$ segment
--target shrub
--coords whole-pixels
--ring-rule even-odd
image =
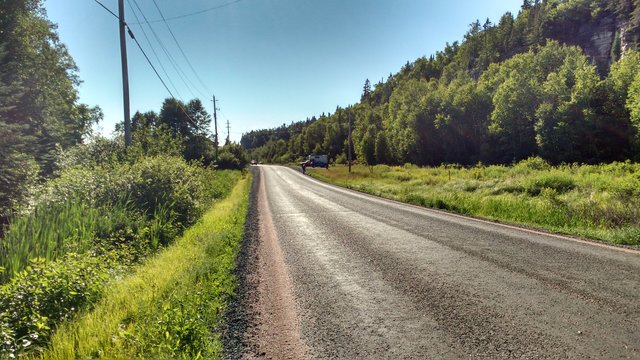
[[[346,155],[344,153],[340,153],[335,159],[335,164],[347,164],[348,160]]]
[[[33,259],[27,270],[14,277],[10,283],[0,287],[0,324],[2,332],[0,334],[0,357],[5,358],[14,357],[19,353],[39,352],[49,338],[57,323],[70,318],[80,309],[96,301],[102,292],[109,277],[109,272],[118,267],[109,257],[84,257],[74,254],[69,254],[59,261],[45,265],[44,259]]]
[[[541,193],[542,189],[547,188],[555,190],[559,194],[565,193],[575,188],[575,183],[572,177],[565,174],[557,172],[552,173],[546,173],[531,178],[525,181],[524,186],[526,192],[531,195],[536,196]]]
[[[123,141],[112,140],[101,137],[96,137],[84,144],[80,144],[71,148],[67,149],[58,148],[56,163],[58,171],[64,171],[75,167],[92,168],[103,166],[113,166],[123,160],[125,151]]]
[[[514,173],[521,174],[527,174],[533,171],[540,171],[547,170],[551,169],[551,165],[543,159],[539,157],[531,157],[517,163],[512,170]]]
[[[224,146],[219,156],[218,161],[218,169],[232,169],[239,170],[243,169],[248,165],[249,161],[246,152],[242,146],[237,144],[229,144]]]
[[[118,185],[120,193],[126,194],[128,200],[132,202],[136,208],[142,211],[151,219],[161,206],[165,206],[168,212],[175,214],[175,220],[178,226],[187,226],[193,223],[202,213],[204,206],[200,201],[199,196],[202,192],[200,175],[202,175],[197,166],[188,164],[180,158],[160,156],[162,157],[144,158],[132,165],[120,167],[116,176],[123,180],[122,185],[115,181],[112,185]]]
[[[39,191],[31,212],[14,218],[4,240],[0,246],[0,266],[7,270],[0,276],[0,280],[6,281],[15,273],[25,268],[31,258],[41,257],[49,261],[54,260],[68,252],[84,252],[94,248],[102,252],[118,250],[126,261],[136,261],[161,245],[166,245],[185,227],[195,222],[213,199],[224,197],[235,181],[231,173],[202,168],[196,164],[188,164],[180,158],[163,156],[143,159],[132,165],[127,164],[108,169],[101,167],[90,168],[74,167],[61,172],[60,177],[51,181]]]

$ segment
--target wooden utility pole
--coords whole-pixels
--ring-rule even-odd
[[[351,126],[352,128],[351,121],[351,113],[349,110],[348,117],[348,161],[349,173],[351,173],[352,161],[352,153],[351,149],[352,139],[352,133]]]
[[[229,144],[231,143],[230,138],[230,123],[228,119],[226,123],[227,127],[227,138],[226,143]]]
[[[215,161],[217,164],[218,158],[218,153],[219,141],[217,125],[217,107],[215,95],[213,95],[214,116],[214,124],[215,136],[214,140],[215,156]]]
[[[131,145],[132,141],[131,127],[130,110],[129,90],[128,69],[127,60],[125,19],[124,6],[124,0],[119,0],[118,4],[119,6],[119,24],[120,40],[121,56],[122,68],[123,90],[124,118],[124,125],[125,147]]]

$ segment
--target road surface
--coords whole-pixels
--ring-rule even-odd
[[[633,251],[604,247],[393,202],[324,184],[285,167],[259,166],[253,168],[259,182],[254,195],[258,207],[260,231],[249,253],[252,257],[249,310],[248,341],[252,345],[245,358],[391,359],[478,358],[640,358],[640,254]]]

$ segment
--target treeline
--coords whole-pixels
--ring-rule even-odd
[[[336,162],[346,161],[348,124],[353,124],[352,147],[358,160],[365,163],[436,165],[443,163],[511,163],[536,155],[554,163],[570,162],[595,163],[640,158],[640,56],[637,50],[640,37],[640,1],[569,0],[565,1],[525,1],[517,17],[507,12],[496,25],[489,21],[472,23],[462,43],[448,44],[443,51],[407,64],[397,73],[373,85],[367,80],[359,103],[346,108],[338,107],[334,113],[272,129],[253,131],[243,135],[241,143],[256,159],[269,162],[285,162],[294,161],[311,153],[326,153]],[[593,37],[613,34],[608,42],[595,44]]]
[[[101,110],[97,107],[92,108],[78,101],[77,87],[80,83],[77,73],[77,68],[66,47],[59,40],[55,26],[46,17],[41,0],[9,0],[0,2],[0,223],[5,222],[9,212],[24,201],[31,187],[43,177],[50,177],[56,170],[55,157],[57,151],[79,144],[91,131],[92,125],[102,118]]]

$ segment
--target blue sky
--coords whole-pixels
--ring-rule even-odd
[[[215,10],[167,22],[200,79],[194,75],[163,22],[150,24],[187,78],[182,81],[146,25],[145,29],[168,75],[161,68],[128,4],[125,17],[139,41],[176,97],[186,101],[198,96],[212,113],[211,97],[214,92],[219,101],[219,123],[231,121],[231,139],[238,142],[242,133],[254,129],[268,128],[328,112],[358,101],[366,78],[375,83],[400,69],[406,62],[442,50],[446,42],[460,41],[472,21],[490,18],[494,23],[508,10],[516,15],[523,0],[450,0],[446,1],[414,0],[156,0],[165,17],[169,18],[227,4]],[[79,75],[83,82],[79,90],[81,102],[102,107],[105,116],[99,130],[109,136],[117,122],[122,121],[122,94],[118,24],[116,19],[92,0],[47,0],[45,4],[50,20],[57,24],[61,41],[67,45],[80,70]],[[129,64],[132,114],[136,111],[159,110],[164,99],[170,96],[159,81],[134,43],[128,38]],[[152,0],[136,0],[148,20],[158,20],[160,16]],[[117,13],[117,0],[100,0],[104,5]],[[226,137],[226,130],[221,130],[221,138]],[[134,6],[134,0],[124,0]]]

